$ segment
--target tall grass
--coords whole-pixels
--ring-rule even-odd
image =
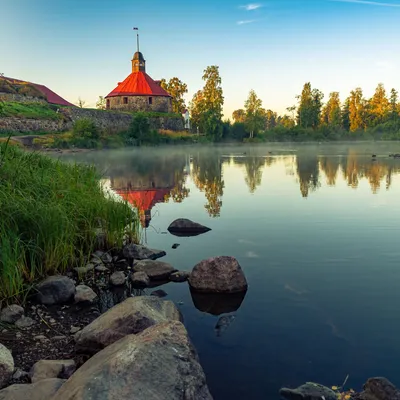
[[[106,196],[99,183],[99,177],[94,167],[63,163],[37,153],[27,153],[7,143],[0,144],[0,301],[10,301],[24,294],[35,281],[49,274],[64,272],[68,269],[83,264],[96,245],[98,231],[105,233],[106,247],[121,246],[126,233],[134,240],[138,237],[138,219],[136,213],[128,204]],[[129,231],[125,233],[127,224],[131,224]]]

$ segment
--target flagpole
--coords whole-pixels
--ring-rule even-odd
[[[135,27],[132,29],[138,31],[137,34],[137,52],[141,51],[140,50],[139,45],[139,28]]]

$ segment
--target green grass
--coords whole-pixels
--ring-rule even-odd
[[[30,103],[6,102],[2,102],[0,109],[0,117],[12,117],[34,119],[41,119],[58,120],[63,118],[62,114],[56,112],[58,107],[54,105],[33,102]]]
[[[107,248],[121,247],[127,223],[131,225],[128,234],[133,241],[138,242],[139,225],[137,215],[128,203],[106,197],[99,183],[99,177],[94,167],[63,163],[37,153],[28,153],[6,143],[0,144],[0,307],[2,302],[21,301],[35,282],[49,274],[62,273],[71,268],[84,264],[96,245],[96,233],[99,229],[106,233]]]

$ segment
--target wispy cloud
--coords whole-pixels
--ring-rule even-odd
[[[237,21],[238,26],[239,25],[241,25],[253,23],[257,20],[239,20],[241,21]]]
[[[368,5],[372,6],[391,7],[400,8],[400,4],[392,3],[384,3],[376,1],[362,0],[328,0],[330,1],[337,2],[350,3]]]
[[[395,69],[395,65],[392,62],[384,60],[380,60],[382,61],[378,61],[374,64],[379,68],[385,70],[391,70]]]
[[[246,9],[244,10],[251,11],[256,10],[262,7],[262,4],[258,3],[249,3],[251,4],[244,5],[239,8],[241,8]]]

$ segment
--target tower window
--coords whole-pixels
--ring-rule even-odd
[[[123,100],[123,104],[128,104],[128,97],[124,97]]]
[[[152,105],[153,103],[153,98],[151,97],[149,97],[149,105]]]

